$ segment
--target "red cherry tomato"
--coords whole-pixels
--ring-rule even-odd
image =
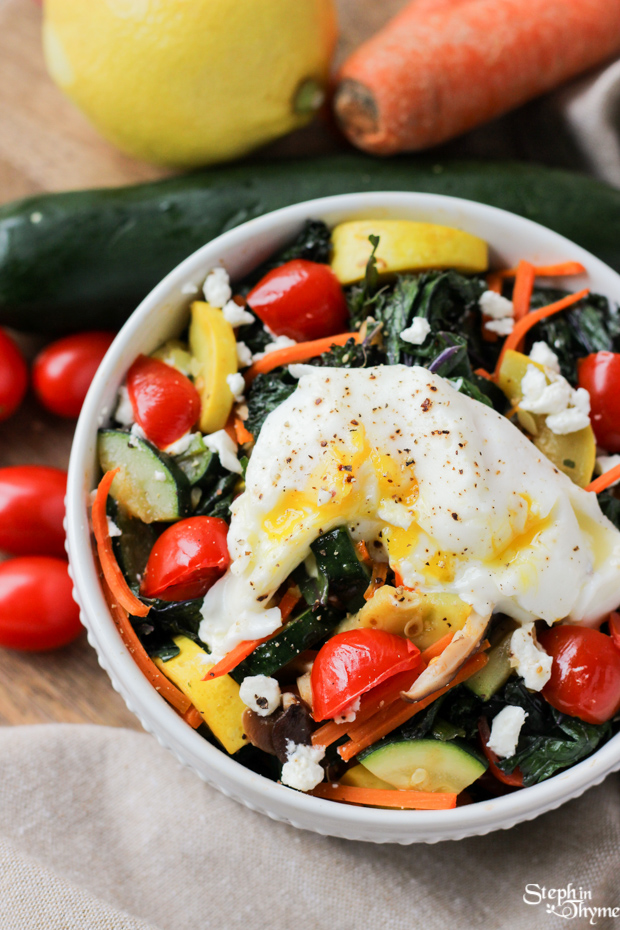
[[[15,343],[4,331],[0,329],[0,421],[7,419],[19,407],[27,389],[28,379],[28,371],[26,363],[20,351]]]
[[[598,444],[608,451],[614,453],[620,452],[620,354],[606,351],[603,351],[590,355],[578,362],[578,374],[579,386],[589,391],[591,403],[591,422]]]
[[[45,408],[62,417],[77,418],[92,380],[102,360],[115,336],[113,332],[86,332],[65,337],[54,342],[44,348],[34,360],[32,372],[34,390],[40,402]]]
[[[277,335],[283,335],[298,341],[314,340],[346,331],[348,324],[348,311],[346,301],[340,284],[329,266],[297,258],[271,271],[246,295],[248,304],[261,320]]]
[[[523,774],[519,768],[514,769],[512,773],[508,774],[502,771],[497,764],[499,757],[488,747],[488,743],[490,736],[490,728],[487,719],[483,717],[478,721],[478,729],[483,751],[489,763],[489,770],[496,779],[502,783],[514,787],[523,787]]]
[[[72,596],[72,583],[68,573],[68,564],[65,560],[44,556],[23,556],[0,563],[0,646],[27,651],[42,651],[58,648],[72,642],[82,631],[79,615],[79,609]]]
[[[616,612],[612,612],[608,618],[608,622],[610,635],[615,646],[620,650],[620,613]]]
[[[45,466],[17,466],[0,469],[0,549],[14,555],[52,555],[61,557],[65,556],[63,522],[65,510],[64,502],[67,476],[65,471]]]
[[[167,528],[157,540],[149,556],[140,593],[146,597],[158,597],[169,602],[202,597],[214,583],[225,571],[229,563],[229,556],[227,544],[228,525],[222,519],[204,516],[198,516],[179,521]]]
[[[318,721],[334,717],[364,693],[388,678],[400,672],[411,670],[419,663],[419,649],[404,637],[374,629],[357,629],[337,634],[330,638],[320,650],[314,662],[311,675],[314,719]]]
[[[542,646],[553,659],[551,677],[541,692],[552,706],[561,712],[594,724],[599,724],[611,719],[620,708],[620,653],[610,637],[597,630],[579,626],[563,625],[546,630],[538,637]]]
[[[162,448],[176,441],[188,431],[197,421],[200,411],[200,397],[192,382],[178,370],[157,359],[140,355],[130,368],[127,378],[127,388],[136,421],[148,438],[158,447]]]

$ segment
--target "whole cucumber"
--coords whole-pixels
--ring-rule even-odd
[[[82,329],[118,327],[159,280],[191,252],[219,234],[247,220],[283,206],[326,195],[365,191],[419,191],[453,195],[497,206],[538,221],[583,246],[620,271],[620,191],[585,176],[535,165],[504,162],[436,162],[410,157],[385,160],[354,154],[288,161],[245,163],[130,187],[39,195],[0,207],[0,325],[55,334]]]

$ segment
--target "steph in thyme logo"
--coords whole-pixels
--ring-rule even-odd
[[[620,907],[605,907],[595,906],[592,902],[592,894],[591,890],[569,883],[565,888],[550,888],[536,884],[526,884],[523,899],[525,904],[532,906],[544,905],[546,913],[565,919],[586,918],[592,926],[597,924],[599,918],[605,917],[620,918]]]

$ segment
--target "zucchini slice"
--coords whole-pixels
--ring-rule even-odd
[[[190,506],[190,485],[186,476],[170,457],[145,440],[140,439],[132,434],[118,430],[104,429],[99,431],[98,444],[98,457],[103,472],[119,467],[121,472],[115,477],[111,487],[111,495],[131,516],[136,517],[146,523],[175,521],[189,514]]]
[[[336,625],[336,620],[332,611],[308,609],[297,618],[289,622],[281,632],[255,649],[246,659],[229,673],[240,684],[245,677],[263,674],[270,677],[303,651],[312,647],[332,632]]]
[[[432,739],[403,739],[371,748],[359,757],[359,762],[376,777],[399,789],[409,789],[425,791],[459,793],[479,778],[487,769],[488,763],[465,743],[458,740],[444,741]]]

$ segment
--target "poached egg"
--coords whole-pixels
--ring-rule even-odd
[[[564,475],[504,416],[455,390],[448,381],[423,368],[397,365],[360,369],[301,367],[298,389],[266,418],[247,467],[245,491],[234,501],[228,540],[231,563],[225,575],[206,593],[199,635],[218,659],[241,641],[266,637],[280,626],[280,610],[269,602],[289,574],[310,555],[310,545],[319,535],[346,524],[355,540],[363,540],[374,559],[387,561],[409,587],[424,593],[454,593],[483,616],[498,610],[525,624],[541,618],[550,624],[565,618],[593,626],[620,602],[620,533],[601,512],[595,495],[579,488]]]

